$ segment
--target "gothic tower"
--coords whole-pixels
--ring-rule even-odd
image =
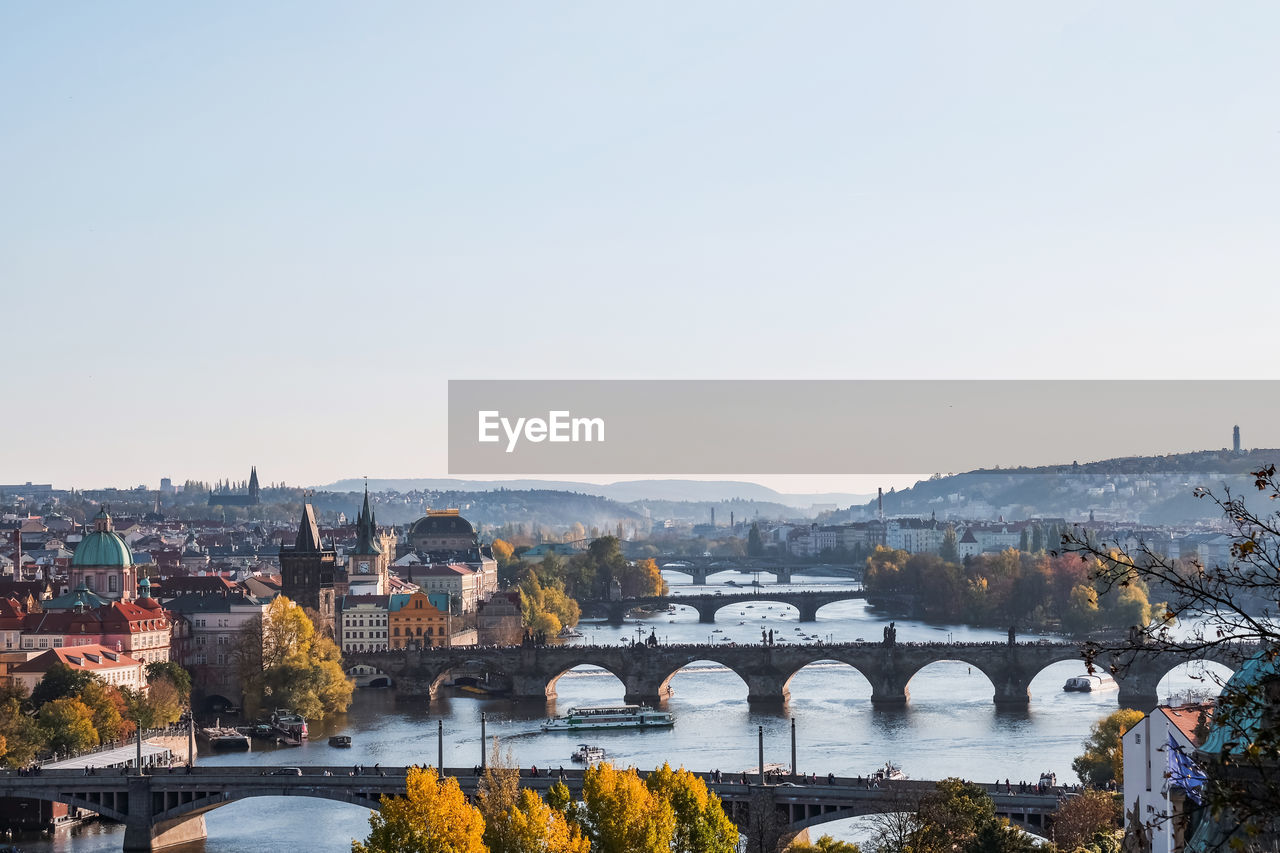
[[[248,496],[252,505],[259,505],[260,501],[260,491],[258,477],[256,470],[256,466],[251,466],[251,474],[248,485]]]
[[[369,594],[384,595],[389,593],[388,575],[392,552],[387,547],[386,537],[379,534],[366,485],[363,506],[357,518],[357,543],[350,556],[347,569],[349,586],[366,587],[373,584],[376,590],[351,591],[356,594]]]
[[[311,608],[320,614],[321,623],[315,626],[318,631],[326,632],[330,637],[335,635],[335,594],[334,581],[336,562],[336,550],[323,547],[313,507],[310,503],[305,503],[299,528],[294,545],[282,545],[279,556],[281,567],[281,593],[303,607]]]

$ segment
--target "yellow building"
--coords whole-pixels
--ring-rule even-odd
[[[450,641],[453,619],[448,608],[448,596],[436,594],[437,603],[433,603],[432,597],[422,591],[409,594],[394,594],[390,596],[388,621],[390,649],[408,648],[447,647],[451,645]]]

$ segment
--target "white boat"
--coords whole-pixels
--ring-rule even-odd
[[[582,638],[582,633],[569,626],[564,626],[559,633],[558,637],[566,639],[577,638]]]
[[[580,762],[592,765],[605,759],[606,755],[604,748],[583,743],[579,745],[576,751],[572,754],[571,759],[576,762]]]
[[[1095,692],[1118,688],[1118,684],[1111,676],[1102,674],[1073,677],[1067,680],[1062,689],[1067,692]]]
[[[616,706],[596,706],[571,708],[568,714],[547,720],[542,726],[543,731],[576,731],[590,729],[630,728],[662,728],[671,727],[675,722],[671,713],[639,705],[618,705]]]
[[[887,761],[882,767],[878,768],[869,775],[871,779],[879,781],[886,781],[905,780],[908,778],[899,765]]]
[[[272,727],[285,736],[300,740],[308,738],[308,730],[306,720],[302,715],[294,713],[287,709],[277,709],[272,713],[271,722]]]

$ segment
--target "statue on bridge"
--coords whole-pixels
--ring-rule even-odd
[[[883,644],[887,646],[893,646],[896,642],[896,623],[892,621],[883,630]]]
[[[1008,629],[1008,645],[1013,646],[1016,642],[1016,624]]]

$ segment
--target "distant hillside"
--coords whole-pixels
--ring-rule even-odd
[[[1128,457],[1080,464],[974,471],[917,482],[913,487],[884,495],[884,510],[887,515],[917,515],[959,519],[1061,517],[1073,522],[1087,518],[1091,512],[1097,520],[1136,522],[1147,524],[1175,524],[1219,520],[1220,514],[1210,502],[1193,497],[1192,490],[1200,485],[1219,492],[1226,486],[1244,497],[1255,491],[1248,473],[1268,464],[1280,462],[1280,449],[1257,449],[1235,454],[1229,451],[1205,451],[1156,457]],[[864,517],[875,510],[875,500],[836,516]]]
[[[687,502],[755,501],[802,509],[806,509],[815,504],[832,504],[843,506],[864,502],[869,495],[849,493],[805,494],[783,493],[759,484],[741,481],[649,480],[622,481],[604,485],[569,481],[549,481],[527,479],[504,481],[468,480],[441,478],[406,478],[402,479],[369,479],[370,491],[393,491],[403,493],[430,491],[482,492],[500,490],[559,491],[595,495],[619,502],[654,501]],[[316,488],[341,492],[363,491],[364,479],[345,479],[329,485]]]

